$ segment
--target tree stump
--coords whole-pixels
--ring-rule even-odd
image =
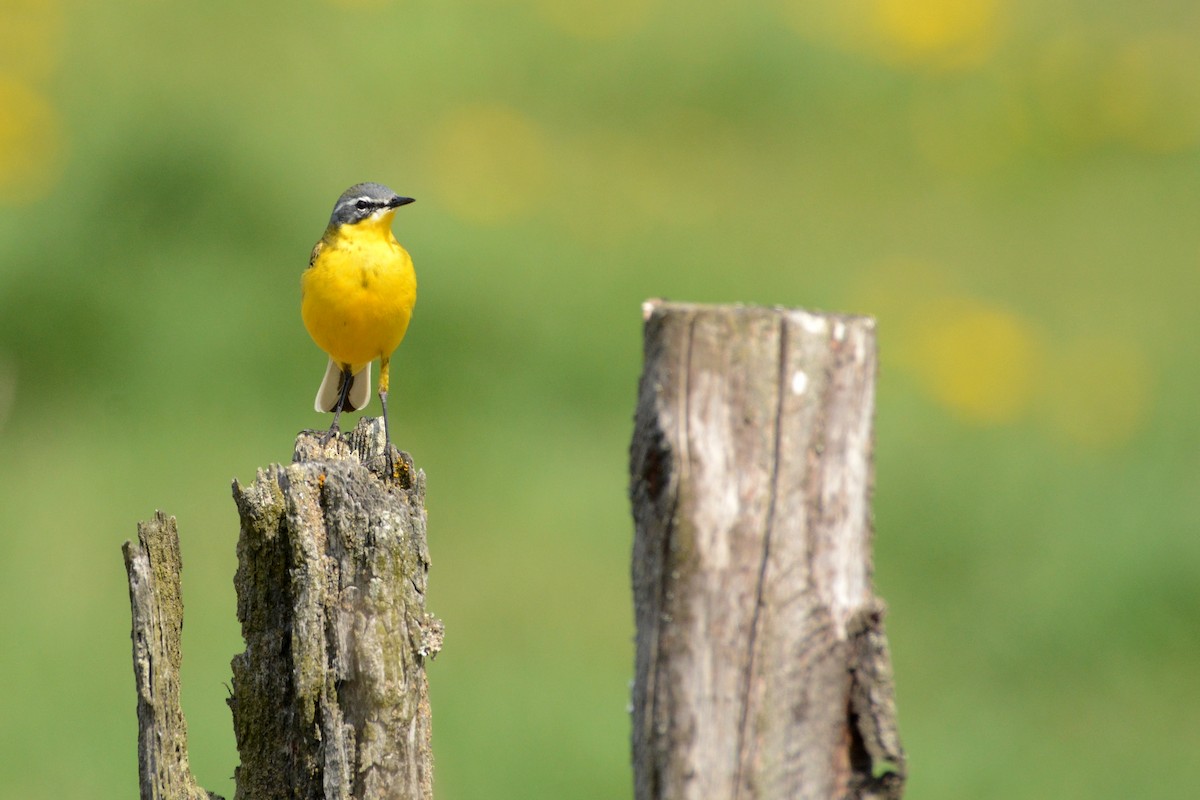
[[[238,800],[421,798],[432,797],[431,725],[425,662],[441,649],[442,623],[424,611],[428,563],[424,502],[425,478],[405,453],[392,450],[398,472],[389,469],[381,420],[362,418],[353,432],[326,440],[324,432],[306,431],[298,436],[292,465],[267,467],[246,487],[234,481],[233,492],[241,520],[235,587],[246,650],[234,658],[231,706],[241,763],[236,772]]]
[[[631,454],[631,496],[635,521],[633,576],[637,648],[633,703],[633,753],[636,800],[900,797],[905,769],[904,754],[896,731],[890,661],[882,627],[883,605],[872,593],[870,559],[873,422],[876,358],[873,319],[776,308],[711,307],[653,301],[646,304],[645,353]]]
[[[251,486],[232,486],[241,519],[235,587],[246,650],[233,659],[233,693],[229,699],[241,762],[236,771],[236,798],[308,800],[428,800],[432,795],[431,723],[425,663],[441,649],[443,624],[424,610],[428,562],[424,500],[425,478],[404,452],[385,453],[382,421],[365,418],[345,437],[307,431],[298,436],[292,464],[261,469]],[[180,636],[183,618],[180,582],[182,564],[175,520],[158,512],[151,522],[138,524],[139,543],[124,543],[133,621],[133,662],[138,694],[140,791],[142,800],[221,800],[199,788],[188,766],[186,725],[179,701]]]

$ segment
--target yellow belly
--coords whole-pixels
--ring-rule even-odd
[[[337,236],[328,238],[312,264],[302,275],[302,318],[308,331],[318,346],[340,364],[349,364],[355,371],[375,359],[389,357],[402,341],[409,323],[416,296],[416,280],[410,256],[389,234],[385,236]]]

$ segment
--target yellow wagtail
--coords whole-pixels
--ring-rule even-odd
[[[411,258],[394,236],[390,227],[397,207],[413,202],[380,184],[368,182],[353,185],[338,198],[323,237],[314,245],[308,267],[301,277],[303,323],[317,345],[330,356],[315,402],[316,411],[335,413],[328,435],[336,434],[341,411],[362,409],[369,403],[371,362],[380,358],[379,395],[382,407],[389,465],[392,457],[387,414],[390,357],[406,334],[416,297],[416,280]]]

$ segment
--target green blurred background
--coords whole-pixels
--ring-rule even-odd
[[[630,796],[627,707],[632,654],[626,474],[644,298],[796,305],[877,315],[882,356],[878,417],[876,583],[887,601],[913,798],[1190,796],[1200,735],[1200,476],[1196,304],[1200,290],[1200,13],[1193,2],[958,0],[754,0],[742,4],[647,0],[486,0],[206,3],[4,0],[0,5],[0,671],[0,794],[34,800],[136,796],[136,727],[126,583],[119,547],[157,507],[179,517],[185,563],[184,693],[194,769],[204,787],[232,797],[236,754],[225,697],[231,657],[241,650],[232,590],[237,522],[228,484],[289,455],[297,430],[329,424],[310,407],[325,361],[300,325],[298,276],[338,194],[352,182],[376,179],[417,198],[394,227],[415,258],[422,290],[409,336],[393,362],[393,435],[429,474],[431,609],[447,623],[447,648],[431,667],[438,798],[617,798]]]

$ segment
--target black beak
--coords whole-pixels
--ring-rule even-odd
[[[414,198],[407,197],[395,196],[386,204],[391,208],[396,208],[414,202]]]

